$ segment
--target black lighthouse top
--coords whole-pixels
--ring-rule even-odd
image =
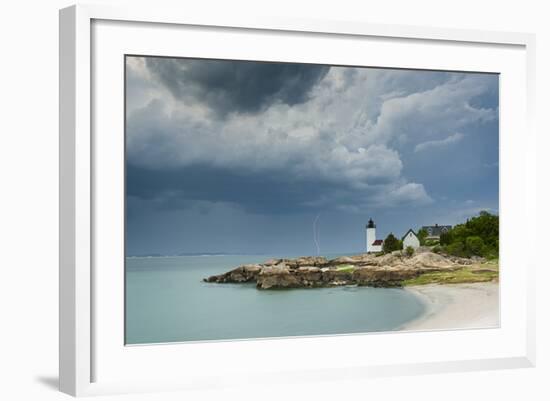
[[[376,228],[376,226],[372,219],[370,218],[366,227],[367,228]]]

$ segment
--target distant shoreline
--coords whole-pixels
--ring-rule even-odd
[[[410,292],[419,297],[426,307],[426,312],[416,319],[402,326],[397,330],[409,331],[461,329],[490,328],[498,328],[500,323],[499,302],[499,282],[484,282],[482,283],[442,284],[431,284],[405,287],[405,290]]]
[[[155,254],[131,255],[126,255],[125,258],[156,258],[179,257],[209,256],[248,256],[268,258],[278,257],[283,258],[295,258],[300,257],[303,253],[244,253],[200,253],[196,253],[174,254],[173,255]],[[322,256],[347,255],[359,255],[362,253],[358,251],[359,252],[332,252],[321,255]]]
[[[234,253],[188,253],[190,254],[185,254],[163,255],[159,254],[143,255],[127,255],[126,258],[157,258],[178,257],[184,257],[207,256],[268,256],[263,254],[256,254]]]

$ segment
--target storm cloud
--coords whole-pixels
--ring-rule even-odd
[[[154,58],[146,58],[147,67],[173,95],[182,100],[201,101],[222,115],[232,112],[245,113],[254,113],[264,109],[274,103],[280,103],[292,106],[308,100],[311,88],[321,80],[329,70],[328,66],[318,65],[292,64],[260,62],[205,60],[173,59]]]
[[[256,246],[267,250],[269,241],[280,241],[280,227],[270,235],[268,230],[284,220],[299,232],[312,214],[330,215],[332,227],[340,227],[345,238],[345,225],[372,216],[384,216],[389,232],[401,227],[434,223],[418,219],[422,216],[462,216],[460,210],[498,209],[498,170],[485,167],[498,163],[498,75],[430,71],[417,71],[275,63],[143,57],[127,57],[127,101],[126,132],[129,244],[144,244],[141,225],[167,224],[181,236],[186,229],[196,232],[207,229],[199,223],[209,216],[235,225],[236,214],[244,228],[235,230],[235,236],[246,236],[257,230],[264,232],[266,244]],[[185,226],[180,220],[185,215]]]

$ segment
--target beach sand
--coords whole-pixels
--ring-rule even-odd
[[[499,284],[494,282],[486,283],[448,284],[438,284],[406,287],[408,291],[413,292],[425,302],[426,312],[419,318],[404,325],[400,330],[430,330],[499,327]]]

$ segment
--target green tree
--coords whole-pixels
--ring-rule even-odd
[[[469,257],[474,255],[483,256],[487,258],[494,258],[498,257],[499,251],[499,216],[490,213],[486,211],[482,211],[478,216],[468,219],[465,223],[457,225],[447,232],[440,235],[440,243],[444,248],[445,252],[456,256]]]
[[[424,246],[426,243],[426,238],[428,235],[428,233],[426,229],[419,229],[417,232],[417,236],[419,240],[421,246]]]
[[[461,257],[465,257],[467,256],[464,245],[462,241],[456,241],[445,247],[445,251],[449,254]]]
[[[481,256],[485,244],[484,243],[482,239],[478,236],[471,236],[466,238],[465,245],[466,252],[470,255],[472,255]]]
[[[406,255],[409,257],[411,257],[414,253],[414,248],[410,246],[407,246],[407,248],[405,250]]]
[[[450,245],[452,242],[452,235],[451,231],[441,233],[440,236],[440,245]]]
[[[398,250],[402,249],[402,243],[392,234],[394,233],[390,233],[386,238],[384,241],[383,246],[383,252],[386,253],[390,253],[396,250]]]

